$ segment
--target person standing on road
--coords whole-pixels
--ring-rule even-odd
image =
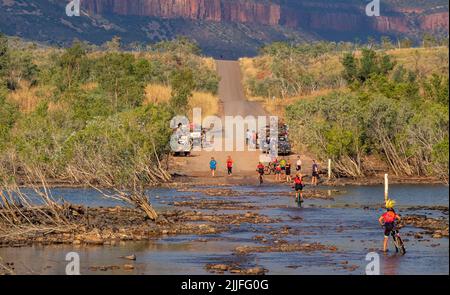
[[[311,185],[313,186],[317,186],[318,184],[319,173],[319,169],[318,165],[315,160],[313,160],[312,171],[312,181]]]
[[[227,161],[227,168],[228,176],[232,176],[233,162],[232,158],[230,157],[232,156],[228,156]]]
[[[286,161],[284,157],[280,160],[280,165],[282,174],[284,174],[285,176],[286,166]]]
[[[296,171],[299,172],[301,171],[302,166],[302,162],[300,156],[297,157],[296,166]]]
[[[285,170],[286,176],[286,182],[290,182],[292,181],[291,174],[291,164],[289,160],[288,160],[286,164]]]
[[[217,161],[213,158],[215,157],[211,157],[211,160],[209,164],[210,165],[210,169],[212,177],[214,177],[215,176],[215,172],[217,167]]]
[[[278,163],[276,163],[275,166],[275,180],[277,181],[281,181],[281,165]]]

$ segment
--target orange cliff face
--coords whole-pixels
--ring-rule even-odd
[[[401,33],[406,34],[419,29],[429,31],[448,30],[448,12],[426,14],[425,12],[412,9],[396,10],[393,14],[377,17],[367,17],[364,12],[364,7],[355,5],[304,0],[294,7],[257,0],[81,0],[84,8],[88,11],[95,14],[110,14],[136,16],[148,16],[164,18],[182,18],[195,20],[222,21],[242,23],[250,23],[268,25],[282,25],[293,28],[299,27],[316,30],[344,32],[351,31],[373,30],[382,33]]]
[[[82,0],[83,7],[89,11],[96,14],[110,14],[125,15],[148,16],[167,18],[183,18],[197,20],[225,21],[245,23],[257,23],[269,25],[275,25],[279,24],[280,18],[280,6],[275,4],[266,4],[250,1],[199,0],[104,0]]]
[[[406,34],[411,31],[411,27],[408,22],[407,18],[403,16],[381,16],[373,18],[372,26],[375,31],[382,33],[401,33]]]
[[[422,30],[429,31],[436,31],[443,30],[448,32],[449,30],[449,13],[448,11],[446,12],[439,12],[421,16],[419,20],[420,20],[420,27]]]

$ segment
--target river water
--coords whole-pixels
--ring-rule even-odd
[[[270,224],[244,224],[232,226],[230,231],[218,234],[202,236],[168,236],[145,242],[123,242],[116,246],[76,246],[68,245],[36,246],[17,248],[0,248],[0,255],[4,262],[14,262],[17,274],[64,274],[66,265],[65,257],[68,252],[76,251],[80,256],[82,274],[206,274],[205,264],[239,263],[243,267],[261,266],[269,270],[268,274],[365,274],[367,253],[375,251],[380,254],[380,270],[382,274],[449,274],[449,247],[448,238],[433,239],[430,235],[418,240],[412,235],[423,230],[408,226],[402,228],[401,233],[405,240],[407,254],[403,256],[395,253],[392,248],[388,254],[382,254],[379,250],[382,245],[383,233],[378,223],[378,218],[383,212],[380,205],[383,200],[383,186],[350,186],[341,188],[339,193],[330,192],[335,200],[323,200],[307,199],[302,208],[298,208],[293,198],[286,197],[285,193],[291,187],[278,185],[272,186],[263,186],[237,186],[228,188],[240,192],[239,196],[208,196],[200,192],[180,192],[175,189],[158,188],[149,191],[151,202],[157,210],[174,209],[170,202],[188,200],[231,200],[255,205],[255,212],[282,220],[281,222]],[[389,194],[397,201],[399,214],[419,214],[434,217],[446,216],[440,211],[428,209],[412,210],[412,206],[449,206],[449,187],[441,185],[391,185]],[[287,241],[308,243],[319,242],[326,245],[336,245],[338,252],[324,252],[260,253],[244,255],[234,255],[233,250],[239,246],[261,246],[261,243],[253,239],[256,235],[270,238],[268,231],[276,231],[288,226],[297,233],[282,238]],[[102,198],[94,190],[72,189],[52,189],[54,198],[61,197],[72,203],[103,207],[120,205],[116,201]],[[89,270],[91,266],[122,265],[129,262],[118,257],[133,254],[137,256],[133,271],[111,270],[105,272]],[[216,210],[217,213],[239,213],[235,210],[228,211]],[[261,192],[266,194],[255,196],[255,192]]]

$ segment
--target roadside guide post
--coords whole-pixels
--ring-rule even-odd
[[[331,180],[332,173],[331,168],[331,159],[328,159],[328,179]]]
[[[388,175],[386,172],[384,179],[385,186],[384,191],[384,195],[385,203],[388,199],[388,185],[389,187],[388,180]]]

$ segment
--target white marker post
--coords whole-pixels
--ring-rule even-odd
[[[384,190],[386,191],[384,193],[385,203],[388,199],[388,185],[389,187],[388,180],[388,175],[386,172],[384,182],[385,182],[385,186]]]
[[[328,159],[328,179],[331,180],[332,173],[331,168],[331,159]]]

